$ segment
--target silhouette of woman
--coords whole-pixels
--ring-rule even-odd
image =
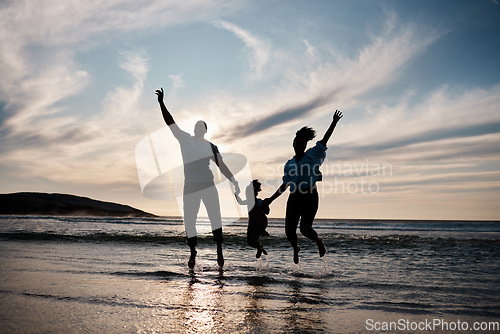
[[[312,226],[318,207],[319,201],[316,182],[321,181],[322,177],[319,168],[326,157],[327,143],[333,132],[337,123],[343,116],[339,110],[336,110],[331,123],[323,138],[317,142],[315,146],[306,150],[307,142],[313,139],[316,135],[315,130],[309,127],[304,127],[297,131],[293,143],[293,147],[296,155],[285,164],[284,169],[283,183],[271,197],[265,199],[265,204],[270,204],[278,197],[290,186],[290,194],[286,206],[285,229],[286,235],[293,248],[294,252],[293,261],[298,265],[300,248],[297,241],[297,235],[296,230],[300,219],[300,231],[303,235],[317,243],[320,257],[325,255],[326,249],[322,240]]]

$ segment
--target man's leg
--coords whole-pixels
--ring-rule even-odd
[[[192,193],[184,194],[183,200],[184,224],[187,237],[187,243],[190,248],[190,258],[188,262],[188,267],[192,269],[195,265],[197,239],[197,234],[196,225],[197,215],[199,210],[201,199],[200,195],[196,192]]]
[[[220,267],[224,267],[224,259],[222,249],[223,236],[222,233],[222,221],[220,209],[220,205],[218,193],[217,188],[213,186],[203,190],[203,194],[202,199],[206,209],[211,225],[214,240],[217,245],[217,262]]]

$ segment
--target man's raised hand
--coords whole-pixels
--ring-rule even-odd
[[[164,91],[162,87],[160,89],[162,90],[156,90],[156,94],[158,97],[158,102],[162,102],[164,98]]]

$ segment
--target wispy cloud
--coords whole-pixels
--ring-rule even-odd
[[[332,104],[340,107],[376,88],[395,82],[399,74],[419,55],[441,35],[436,32],[421,32],[413,25],[395,24],[390,19],[388,25],[380,35],[372,37],[371,43],[361,49],[356,57],[350,58],[345,56],[330,54],[324,54],[318,59],[318,53],[306,42],[305,58],[297,60],[290,57],[275,66],[285,73],[286,80],[276,91],[276,95],[269,98],[279,101],[272,109],[256,112],[254,118],[244,125],[235,127],[231,130],[225,129],[218,136],[227,138],[244,137],[260,133],[279,124],[285,124],[290,121],[315,113],[317,118],[325,114],[325,106]],[[290,81],[290,77],[297,79]]]
[[[291,142],[298,123],[304,123],[316,119],[324,122],[334,106],[344,110],[345,117],[336,130],[328,155],[331,162],[346,162],[359,165],[368,160],[377,163],[386,163],[394,167],[394,175],[385,179],[374,179],[383,189],[377,200],[382,201],[392,197],[396,202],[399,195],[417,201],[461,203],[463,191],[479,197],[482,191],[492,193],[498,200],[498,172],[493,171],[500,158],[500,151],[497,144],[500,139],[500,115],[497,111],[500,100],[500,86],[479,89],[472,87],[437,87],[427,95],[413,96],[410,90],[403,93],[392,106],[380,98],[369,97],[372,91],[395,84],[408,67],[447,31],[431,30],[417,25],[398,22],[397,17],[389,16],[387,24],[381,32],[372,32],[371,42],[361,48],[354,58],[337,53],[325,54],[306,41],[304,54],[294,62],[286,56],[274,66],[287,79],[260,96],[252,96],[238,101],[224,96],[217,96],[218,102],[225,101],[219,108],[227,111],[220,121],[221,129],[214,138],[222,142],[230,142],[246,152],[256,177],[279,184],[283,163],[292,155]],[[439,205],[430,215],[439,216]],[[357,117],[351,117],[350,110],[357,110]],[[320,132],[327,124],[317,123]],[[330,176],[324,175],[327,182]]]
[[[185,86],[183,80],[182,75],[175,75],[171,74],[173,75],[169,75],[169,79],[170,78],[172,82],[172,86],[173,90],[179,89]]]
[[[103,102],[101,112],[84,120],[76,116],[50,115],[33,121],[24,128],[26,121],[12,126],[14,132],[4,140],[5,145],[2,160],[4,164],[17,166],[26,175],[42,175],[46,178],[69,184],[78,183],[114,183],[134,179],[133,148],[135,144],[143,135],[148,124],[144,119],[144,111],[141,106],[144,81],[147,74],[147,59],[139,54],[128,52],[122,52],[122,58],[119,64],[134,80],[131,86],[121,86],[108,93]]]
[[[2,76],[0,83],[0,125],[2,166],[16,166],[18,175],[42,175],[46,179],[61,182],[100,183],[136,180],[133,157],[133,147],[151,124],[143,115],[144,109],[140,104],[148,68],[148,61],[143,52],[122,51],[118,65],[134,80],[131,86],[125,85],[117,87],[106,95],[100,110],[89,110],[85,115],[72,112],[67,105],[60,102],[67,98],[81,94],[92,80],[92,74],[82,69],[75,59],[76,53],[102,44],[124,32],[138,32],[157,29],[166,26],[198,21],[211,21],[222,13],[227,13],[240,6],[239,1],[156,1],[145,3],[125,0],[97,1],[9,1],[0,7],[0,72]]]
[[[19,133],[37,131],[39,127],[33,126],[47,117],[59,113],[63,108],[53,106],[56,102],[80,92],[88,82],[88,73],[77,68],[72,59],[72,55],[65,52],[53,54],[52,60],[47,58],[45,68],[33,69],[33,74],[22,78],[14,79],[6,89],[2,91],[3,100],[7,102],[3,112],[10,114],[3,122],[2,126],[8,129],[8,134],[11,136]],[[15,75],[8,75],[12,78]]]
[[[83,50],[106,41],[119,33],[159,28],[168,25],[212,19],[222,12],[228,12],[238,6],[238,2],[212,1],[191,1],[183,3],[176,1],[157,1],[145,3],[134,1],[113,0],[104,2],[95,0],[87,1],[65,1],[50,0],[46,1],[13,1],[0,7],[0,70],[2,77],[0,84],[0,101],[6,101],[6,106],[3,111],[15,117],[7,126],[33,117],[35,113],[55,112],[55,109],[47,110],[52,104],[69,96],[77,94],[85,87],[84,71],[80,70],[74,60],[75,50]]]
[[[279,53],[281,61],[273,64],[275,71],[281,73],[282,80],[280,84],[271,86],[265,91],[241,96],[234,96],[227,92],[221,92],[204,99],[201,103],[218,124],[219,129],[211,138],[219,143],[231,143],[233,149],[243,148],[248,150],[248,154],[259,152],[254,158],[276,160],[276,148],[289,146],[297,126],[320,124],[319,132],[326,127],[324,123],[330,119],[332,110],[337,108],[346,111],[346,116],[341,124],[337,132],[342,132],[341,141],[344,146],[342,156],[350,159],[349,154],[363,154],[369,151],[368,146],[376,146],[382,149],[384,145],[402,146],[405,140],[408,144],[418,139],[423,140],[434,130],[433,136],[439,136],[439,130],[443,125],[443,119],[436,123],[436,127],[431,129],[422,128],[418,131],[402,125],[411,123],[408,118],[417,120],[421,115],[413,116],[416,106],[405,105],[405,95],[398,107],[390,108],[384,106],[371,110],[372,114],[360,115],[361,121],[350,120],[349,109],[366,109],[359,101],[373,90],[395,83],[411,62],[424,52],[435,40],[439,39],[443,32],[430,30],[416,25],[398,22],[396,18],[389,16],[387,25],[377,34],[372,32],[370,43],[360,48],[358,53],[351,57],[339,53],[321,52],[308,42],[303,40],[305,46],[303,55],[288,54],[283,50],[275,50],[271,47],[270,53]],[[447,98],[442,101],[438,98],[440,92],[436,92],[425,102],[426,104],[447,103]],[[458,135],[460,129],[450,130]],[[417,107],[425,109],[427,105],[423,104]],[[347,127],[353,131],[346,135]],[[261,85],[265,79],[254,84]],[[330,50],[327,45],[321,50]],[[385,109],[393,109],[390,113]]]
[[[271,47],[269,42],[267,42],[262,39],[255,36],[247,30],[225,21],[218,20],[214,22],[215,26],[225,29],[233,33],[245,43],[246,47],[250,50],[251,54],[250,61],[251,73],[257,77],[261,77],[264,69],[268,63],[270,56]]]
[[[412,104],[405,100],[393,106],[381,106],[376,110],[372,110],[368,116],[358,122],[354,122],[344,129],[340,144],[357,152],[376,152],[380,155],[382,151],[395,148],[404,149],[408,146],[421,143],[436,142],[443,140],[474,137],[490,134],[500,133],[500,114],[496,111],[500,103],[500,84],[487,89],[476,89],[465,92],[453,92],[445,88],[437,90],[418,103]]]
[[[185,24],[187,22],[204,21],[212,19],[224,12],[229,12],[238,5],[239,1],[197,0],[186,2],[181,2],[173,0],[166,1],[139,2],[131,0],[112,0],[108,1],[92,0],[83,2],[71,0],[62,2],[57,0],[37,1],[20,0],[2,6],[0,14],[2,24],[3,38],[8,38],[7,32],[13,34],[9,39],[13,43],[17,41],[18,45],[29,44],[60,45],[74,45],[79,43],[92,44],[92,38],[102,38],[105,34],[134,31],[161,27],[167,25]]]
[[[435,90],[412,101],[412,92],[393,93],[375,98],[371,95],[395,86],[408,66],[446,33],[413,23],[401,22],[394,13],[382,18],[387,24],[378,28],[370,27],[368,42],[345,54],[333,37],[320,42],[305,33],[292,42],[288,34],[285,41],[273,42],[281,32],[266,33],[263,29],[253,30],[224,15],[243,5],[238,1],[230,2],[218,0],[136,2],[131,0],[89,1],[20,1],[9,1],[0,6],[0,135],[1,169],[19,180],[43,179],[48,184],[90,185],[97,187],[107,184],[119,187],[138,186],[133,151],[140,139],[163,124],[152,91],[145,96],[151,62],[147,49],[137,51],[133,45],[118,54],[117,65],[128,78],[103,94],[94,109],[77,113],[67,101],[73,97],[84,98],[95,74],[76,60],[79,52],[97,48],[129,33],[140,34],[177,24],[205,22],[219,28],[212,31],[226,36],[233,33],[247,50],[245,74],[236,89],[215,87],[206,95],[183,101],[183,111],[175,115],[192,116],[192,110],[202,111],[207,121],[216,123],[214,139],[220,145],[247,156],[255,177],[267,178],[266,169],[274,167],[278,183],[283,163],[292,155],[291,141],[298,126],[309,125],[316,127],[320,136],[331,118],[331,110],[342,109],[346,115],[335,131],[328,154],[328,161],[362,162],[366,160],[394,164],[394,177],[380,181],[386,187],[378,199],[395,198],[401,194],[425,202],[424,192],[431,189],[435,200],[444,193],[497,191],[500,130],[500,86],[478,89],[450,87],[427,87]],[[165,74],[172,82],[168,92],[174,100],[177,90],[190,90],[191,77],[179,71]],[[488,197],[498,199],[498,192]]]

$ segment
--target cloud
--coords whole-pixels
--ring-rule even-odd
[[[7,38],[9,33],[14,34],[8,39],[12,42],[16,41],[21,45],[31,44],[58,45],[75,45],[79,43],[92,43],[92,38],[101,38],[106,34],[118,32],[125,32],[157,28],[167,25],[174,25],[203,20],[209,20],[224,12],[229,12],[240,5],[238,1],[200,0],[181,2],[173,0],[166,1],[139,2],[131,0],[113,0],[105,1],[95,0],[83,1],[70,0],[62,2],[55,0],[37,1],[22,0],[12,1],[8,6],[3,6],[0,12],[3,31],[2,38]]]
[[[184,83],[183,80],[182,75],[169,75],[169,77],[172,81],[172,90],[176,90],[181,88],[184,87]]]
[[[43,175],[44,179],[71,184],[86,184],[97,183],[122,184],[135,178],[133,151],[134,146],[142,137],[148,124],[144,117],[141,98],[148,67],[146,58],[139,53],[123,52],[119,65],[135,80],[130,86],[120,86],[107,94],[102,104],[102,110],[84,121],[76,116],[49,115],[31,122],[35,125],[23,130],[22,126],[13,127],[15,131],[3,141],[8,145],[2,155],[3,164],[18,166],[18,171],[24,175]]]
[[[143,82],[147,73],[149,69],[147,63],[147,58],[143,56],[141,52],[122,51],[121,55],[123,59],[119,65],[122,69],[126,70],[134,79],[138,81]]]
[[[240,138],[252,135],[284,123],[288,122],[288,121],[305,115],[324,105],[328,101],[328,97],[318,97],[318,98],[294,105],[285,107],[281,110],[276,110],[268,116],[257,120],[249,120],[249,122],[234,129],[232,133],[237,134]]]
[[[74,61],[75,52],[103,43],[120,33],[134,31],[141,31],[202,20],[211,20],[219,14],[231,11],[239,6],[239,1],[192,1],[186,2],[168,1],[139,2],[130,0],[90,1],[59,1],[55,0],[39,1],[25,1],[21,0],[8,2],[0,7],[0,71],[2,78],[0,85],[0,101],[5,101],[6,105],[3,111],[16,118],[3,126],[9,126],[13,123],[33,118],[34,113],[58,112],[54,109],[48,110],[51,105],[69,96],[78,94],[85,86],[82,76],[83,72]],[[24,107],[27,103],[32,107]]]
[[[64,99],[81,94],[92,80],[92,74],[84,70],[75,60],[75,53],[104,44],[125,32],[143,32],[167,26],[199,21],[210,21],[223,13],[229,13],[240,6],[240,1],[156,1],[145,3],[130,0],[90,1],[9,1],[0,7],[0,72],[2,76],[0,83],[0,104],[1,108],[0,127],[2,162],[2,170],[15,165],[18,174],[26,177],[40,175],[49,180],[73,183],[112,182],[136,180],[132,149],[154,120],[144,119],[144,108],[141,104],[142,93],[148,70],[148,61],[143,52],[121,51],[119,65],[133,80],[132,85],[117,87],[106,95],[101,110],[88,110],[91,117],[71,111],[69,104],[61,103]]]
[[[281,85],[275,90],[276,94],[268,98],[277,101],[273,107],[263,112],[256,112],[257,115],[246,124],[230,129],[224,129],[216,136],[227,140],[254,135],[267,130],[279,124],[282,124],[314,114],[319,117],[331,111],[324,107],[333,104],[339,108],[373,90],[394,82],[407,66],[439,37],[441,33],[428,31],[422,32],[413,25],[396,24],[390,19],[386,29],[378,36],[373,36],[370,44],[362,48],[356,57],[351,58],[337,54],[326,54],[320,55],[307,42],[304,58],[297,59],[292,56],[284,57],[280,63],[274,64],[284,75],[284,79]],[[280,51],[276,53],[285,54]]]
[[[372,111],[368,116],[357,122],[352,122],[346,127],[342,129],[342,137],[339,143],[344,150],[358,154],[366,154],[370,152],[382,155],[384,150],[397,149],[403,150],[412,145],[426,143],[434,143],[445,140],[456,140],[462,138],[470,138],[500,133],[500,114],[496,111],[500,103],[500,84],[487,89],[475,89],[465,92],[454,92],[445,88],[440,89],[423,98],[419,103],[412,104],[404,99],[393,106],[382,106]],[[434,150],[430,149],[429,154]]]
[[[219,20],[214,22],[215,26],[225,29],[233,33],[240,39],[241,39],[250,50],[251,54],[250,62],[250,66],[253,74],[258,77],[262,76],[264,68],[266,67],[270,58],[270,53],[271,47],[269,43],[255,36],[248,31],[228,22]]]
[[[62,108],[54,106],[56,102],[68,97],[76,94],[84,88],[88,82],[88,74],[87,72],[77,68],[72,59],[72,54],[64,51],[53,54],[52,60],[47,58],[45,68],[33,69],[33,74],[26,76],[22,79],[14,80],[9,87],[2,91],[3,100],[7,101],[4,110],[9,116],[4,119],[2,126],[8,129],[9,136],[25,132],[37,131],[39,129],[34,125],[43,120],[44,117],[49,117],[62,111]]]
[[[457,128],[446,128],[444,127],[438,130],[428,130],[424,129],[419,133],[410,137],[404,136],[395,139],[391,141],[381,143],[355,146],[354,144],[352,148],[358,153],[365,152],[378,152],[396,148],[404,148],[412,145],[424,143],[434,142],[447,139],[463,138],[472,137],[490,134],[500,133],[500,122],[496,122],[494,123],[490,123],[468,126],[467,125]],[[496,151],[500,153],[500,149]]]
[[[144,88],[148,83],[150,60],[146,51],[130,49],[119,53],[118,66],[130,79],[105,93],[102,104],[84,114],[73,111],[65,99],[77,96],[82,97],[94,78],[92,72],[76,61],[79,52],[99,47],[126,33],[143,34],[171,25],[203,21],[230,32],[242,41],[248,51],[248,75],[242,78],[240,88],[220,90],[186,101],[180,114],[191,116],[191,110],[202,110],[219,146],[247,155],[256,177],[265,176],[267,166],[275,168],[278,182],[283,164],[292,155],[291,140],[298,124],[314,126],[320,134],[327,127],[332,109],[343,109],[345,116],[335,131],[328,154],[329,161],[363,161],[386,162],[394,165],[394,177],[382,182],[387,186],[384,198],[403,193],[421,196],[429,186],[436,193],[451,193],[460,189],[496,189],[498,173],[490,172],[499,164],[500,86],[480,89],[442,87],[414,102],[410,91],[400,98],[390,92],[391,103],[384,101],[388,94],[373,99],[372,94],[397,85],[401,73],[445,33],[410,23],[398,21],[395,15],[385,17],[387,24],[381,29],[373,29],[368,42],[349,54],[342,53],[333,36],[327,46],[299,35],[292,48],[281,49],[268,36],[258,36],[255,32],[219,19],[242,4],[238,2],[214,1],[155,1],[146,3],[134,1],[63,1],[49,0],[38,3],[20,0],[0,5],[0,132],[2,161],[0,167],[8,182],[24,182],[29,188],[34,180],[42,179],[49,185],[66,184],[70,187],[125,187],[137,183],[134,155],[135,145],[147,134],[163,124],[152,92],[144,96]],[[170,76],[173,88],[167,91],[175,97],[176,89],[188,89],[179,73]]]

